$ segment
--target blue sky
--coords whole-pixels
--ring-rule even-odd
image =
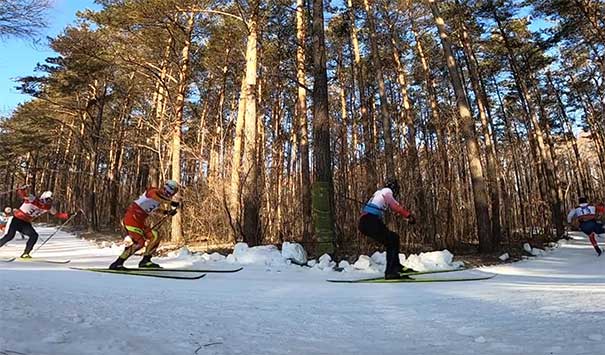
[[[39,44],[34,44],[31,40],[11,38],[4,40],[0,40],[0,116],[9,115],[18,104],[32,99],[27,95],[20,94],[15,88],[16,84],[15,79],[19,77],[35,74],[34,70],[37,64],[43,62],[48,57],[56,55],[47,45],[46,36],[55,36],[60,33],[68,25],[72,23],[76,20],[76,12],[88,8],[99,9],[98,5],[94,4],[94,0],[53,0],[53,8],[48,12],[49,27],[43,31]]]

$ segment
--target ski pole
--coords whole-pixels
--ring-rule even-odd
[[[44,242],[35,249],[32,253],[34,253],[40,249],[43,246],[55,235],[76,216],[81,212],[79,211],[77,211],[77,212],[67,219],[63,224],[58,227],[56,231],[51,234]]]
[[[170,214],[166,214],[155,224],[151,227],[151,230],[153,230],[157,228],[165,222],[168,218],[173,216]],[[170,210],[175,210],[179,207],[174,207]]]

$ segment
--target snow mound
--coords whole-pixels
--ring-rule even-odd
[[[380,252],[376,251],[371,257],[372,261],[373,261],[377,264],[382,265],[386,265],[386,252]]]
[[[177,251],[176,251],[168,253],[168,256],[173,257],[175,257],[179,259],[184,259],[189,257],[194,254],[185,246],[184,246]]]
[[[295,263],[300,265],[304,265],[307,261],[307,254],[304,248],[300,244],[296,243],[284,242],[282,245],[282,250],[281,254],[284,259],[291,259]]]
[[[386,253],[385,258],[382,264],[376,263],[375,259],[382,261],[382,257],[375,257],[383,253],[374,253],[372,258],[367,256],[368,255],[363,255],[359,256],[358,260],[353,264],[354,269],[365,272],[371,273],[375,273],[384,272],[386,265]]]
[[[534,248],[528,243],[524,243],[523,248],[526,252],[533,256],[543,256],[546,254],[545,250],[538,248]]]
[[[237,243],[234,247],[233,253],[227,257],[227,261],[235,262],[246,265],[256,264],[267,265],[286,264],[285,259],[283,258],[281,253],[275,245],[268,245],[252,247],[249,247],[247,243]]]
[[[457,269],[463,267],[463,262],[458,261],[453,263],[453,254],[447,250],[438,251],[423,253],[418,254],[420,255],[411,254],[403,264],[406,268],[411,268],[417,271],[437,271]]]
[[[323,254],[319,259],[319,262],[315,263],[312,269],[324,271],[329,271],[333,270],[336,266],[336,262],[332,261],[331,257],[327,254]]]
[[[528,243],[524,243],[523,248],[527,253],[531,254],[532,248],[530,244]]]
[[[217,252],[215,252],[211,254],[203,253],[200,257],[200,258],[202,261],[211,262],[215,262],[222,261],[226,259],[226,257],[221,254]]]
[[[339,262],[338,267],[342,269],[343,272],[352,272],[356,271],[355,267],[352,265],[346,260],[343,260]]]
[[[499,255],[499,259],[502,261],[505,261],[509,259],[510,257],[508,253],[505,253],[500,256]]]

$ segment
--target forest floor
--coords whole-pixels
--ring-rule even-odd
[[[584,235],[572,234],[573,240],[563,241],[540,257],[507,264],[451,273],[460,276],[497,274],[492,280],[470,282],[386,284],[329,284],[326,279],[368,277],[368,273],[321,271],[289,265],[244,264],[244,270],[234,274],[209,274],[202,279],[193,281],[172,280],[72,270],[68,267],[106,267],[121,251],[120,246],[104,247],[61,231],[34,256],[55,259],[72,259],[68,266],[18,262],[0,263],[0,354],[22,355],[191,354],[451,354],[552,354],[579,355],[605,353],[605,257],[598,258]],[[203,262],[195,256],[174,254],[156,260],[166,267],[235,267],[227,262]],[[0,258],[19,255],[25,243],[18,238],[0,250]],[[42,240],[55,228],[37,226]],[[140,257],[134,256],[126,266],[135,266]]]

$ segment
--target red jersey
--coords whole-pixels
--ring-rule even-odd
[[[27,222],[32,222],[36,218],[48,212],[52,214],[61,219],[67,219],[68,215],[65,213],[58,213],[51,203],[44,203],[38,198],[34,195],[30,194],[27,194],[26,190],[21,189],[17,191],[22,198],[23,198],[24,202],[14,213],[14,217]]]

